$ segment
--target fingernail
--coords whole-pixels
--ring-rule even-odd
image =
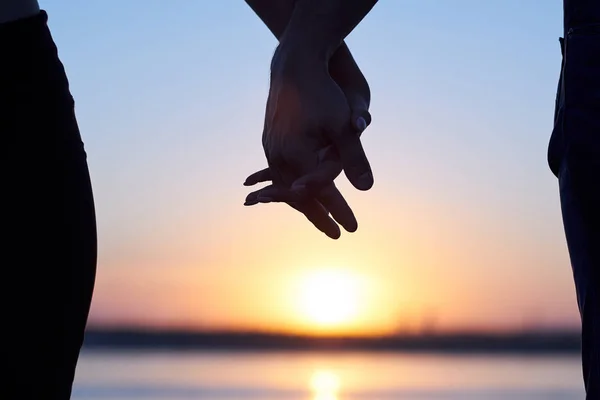
[[[357,128],[359,132],[361,132],[365,130],[367,126],[366,121],[363,117],[359,117],[356,121],[356,128]]]
[[[248,206],[255,205],[259,202],[256,200],[248,200],[244,202],[244,206]]]
[[[371,188],[374,182],[373,180],[373,176],[371,172],[367,172],[360,176],[357,181],[358,187],[361,190],[367,190]]]

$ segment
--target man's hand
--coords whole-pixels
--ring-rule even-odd
[[[244,185],[251,185],[265,181],[273,181],[271,185],[248,195],[246,205],[276,201],[286,202],[303,213],[319,229],[332,238],[339,238],[340,229],[330,215],[348,231],[355,231],[357,227],[356,218],[345,200],[332,182],[344,168],[347,176],[354,186],[362,190],[368,190],[373,183],[371,170],[361,145],[359,137],[370,121],[370,116],[367,110],[370,97],[367,81],[344,82],[345,92],[329,75],[326,63],[311,57],[288,52],[280,48],[274,57],[272,65],[271,85],[267,105],[263,135],[263,145],[270,168],[250,175]]]

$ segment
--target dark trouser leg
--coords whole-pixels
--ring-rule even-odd
[[[44,13],[38,16],[0,26],[0,183],[2,203],[0,285],[0,399],[41,400],[68,400],[86,324],[94,284],[96,264],[96,225],[91,186],[86,159],[77,124],[67,79],[46,24],[46,17]]]
[[[579,308],[582,320],[582,350],[583,372],[588,400],[600,399],[600,190],[600,0],[564,0],[565,26],[565,36],[563,44],[563,64],[557,99],[557,111],[555,117],[555,127],[549,147],[550,166],[559,179],[563,220],[576,287]]]
[[[577,160],[571,160],[563,163],[559,173],[560,191],[564,224],[571,261],[573,269],[582,321],[582,356],[584,381],[587,392],[587,400],[600,399],[600,284],[598,277],[598,270],[600,266],[600,159],[593,164],[586,162],[581,163]]]

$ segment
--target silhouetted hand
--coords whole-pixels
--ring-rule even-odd
[[[271,185],[249,194],[246,199],[246,205],[274,202],[285,202],[302,213],[320,230],[332,238],[340,237],[340,230],[335,221],[351,232],[357,230],[357,221],[350,207],[333,182],[343,169],[350,182],[359,190],[368,190],[373,184],[372,172],[360,141],[360,135],[370,122],[368,107],[370,97],[369,88],[361,74],[362,80],[340,80],[340,86],[331,78],[326,65],[309,59],[287,58],[287,55],[276,54],[272,64],[271,84],[267,103],[263,136],[263,144],[269,167],[250,175],[244,184],[248,186],[271,180]]]

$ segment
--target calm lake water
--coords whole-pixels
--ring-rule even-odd
[[[351,353],[347,354],[295,353],[155,352],[87,352],[81,356],[74,391],[73,400],[316,400],[507,400],[572,400],[584,398],[579,358],[575,356],[512,356],[409,354],[385,354]]]

